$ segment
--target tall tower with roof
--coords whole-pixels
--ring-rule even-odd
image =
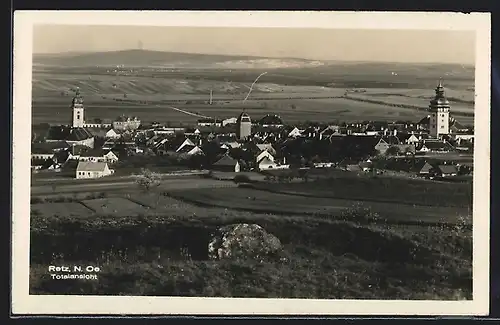
[[[238,140],[244,140],[248,138],[251,134],[251,131],[252,125],[250,117],[243,111],[237,119],[236,123],[237,129],[236,131]]]
[[[77,88],[76,91],[74,98],[73,96],[72,105],[72,127],[76,128],[80,128],[84,127],[84,112],[83,97],[81,96],[79,88]]]
[[[429,110],[430,114],[429,125],[429,135],[433,138],[439,138],[440,136],[449,134],[450,128],[449,126],[450,122],[450,106],[449,102],[446,98],[443,85],[441,79],[438,85],[435,90],[435,97],[430,101]]]

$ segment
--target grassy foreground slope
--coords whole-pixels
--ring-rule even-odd
[[[413,226],[363,225],[355,221],[365,217],[354,211],[343,220],[307,217],[292,217],[233,211],[225,209],[195,209],[195,214],[185,208],[173,210],[166,216],[121,217],[117,216],[57,217],[31,216],[31,257],[30,294],[71,294],[250,297],[403,299],[472,299],[472,247],[471,232],[460,224],[450,228]],[[279,258],[266,260],[262,263],[254,260],[212,261],[207,259],[207,246],[211,233],[222,225],[242,222],[259,224],[270,233],[278,237],[285,247]],[[75,265],[92,265],[101,267],[98,280],[53,281],[47,271],[47,266],[63,263]]]

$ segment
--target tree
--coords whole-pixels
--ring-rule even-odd
[[[143,168],[142,170],[141,168],[141,174],[137,176],[136,181],[136,182],[141,189],[146,192],[150,191],[153,187],[158,187],[161,183],[161,179],[159,174],[153,172],[148,169]]]
[[[394,146],[392,146],[388,148],[386,152],[386,155],[390,156],[391,155],[398,155],[400,152],[399,148]]]

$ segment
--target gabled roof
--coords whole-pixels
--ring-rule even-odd
[[[418,139],[418,135],[410,133],[399,133],[395,136],[402,142],[403,142],[411,138],[412,137],[414,137]]]
[[[103,162],[86,162],[80,161],[77,166],[77,171],[96,172],[100,172],[104,171],[107,165],[107,163]]]
[[[426,141],[422,144],[427,148],[432,150],[443,149],[453,149],[453,145],[452,147],[451,144],[447,142],[437,141]]]
[[[421,167],[417,169],[420,171],[418,172],[430,172],[434,167],[433,165],[426,161],[421,163]]]
[[[393,135],[388,135],[390,136],[383,136],[382,139],[387,143],[391,145],[401,144],[400,143],[400,141],[398,137]]]
[[[235,166],[238,161],[228,155],[224,155],[218,161],[213,164],[215,166]]]
[[[49,129],[47,138],[51,140],[79,141],[80,141],[92,138],[93,136],[89,131],[84,128],[72,128],[66,127],[56,126]]]
[[[266,156],[265,156],[260,160],[258,162],[259,166],[261,164],[273,164],[275,163]]]
[[[438,170],[443,174],[450,174],[457,173],[458,171],[456,167],[457,166],[451,165],[441,165],[437,166]]]
[[[109,153],[112,150],[107,150],[100,148],[94,148],[96,149],[91,149],[84,152],[80,154],[80,156],[85,157],[102,157]]]
[[[184,146],[179,150],[176,152],[181,154],[184,153],[188,153],[192,150],[198,147],[195,145],[186,145]]]
[[[418,122],[417,121],[417,125],[428,125],[430,121],[430,115],[429,115],[427,116],[426,116],[423,118]]]
[[[31,147],[31,152],[34,154],[52,153],[56,150],[61,149],[67,149],[71,147],[66,141],[58,141],[56,142],[55,142],[33,143]]]
[[[256,144],[256,146],[259,150],[263,151],[266,150],[273,154],[276,152],[272,144],[267,143],[265,144]]]

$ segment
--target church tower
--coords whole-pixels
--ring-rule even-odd
[[[237,127],[237,136],[238,140],[246,140],[251,134],[251,128],[252,126],[250,117],[244,112],[242,112],[240,116],[237,119],[236,125]]]
[[[77,88],[75,96],[72,101],[72,127],[75,128],[80,128],[84,127],[84,113],[83,98],[81,97],[79,88]]]
[[[430,113],[429,128],[429,133],[432,138],[440,138],[441,135],[445,135],[449,134],[450,115],[449,117],[450,106],[449,101],[446,99],[443,86],[441,80],[435,90],[435,97],[430,102],[429,109]]]

